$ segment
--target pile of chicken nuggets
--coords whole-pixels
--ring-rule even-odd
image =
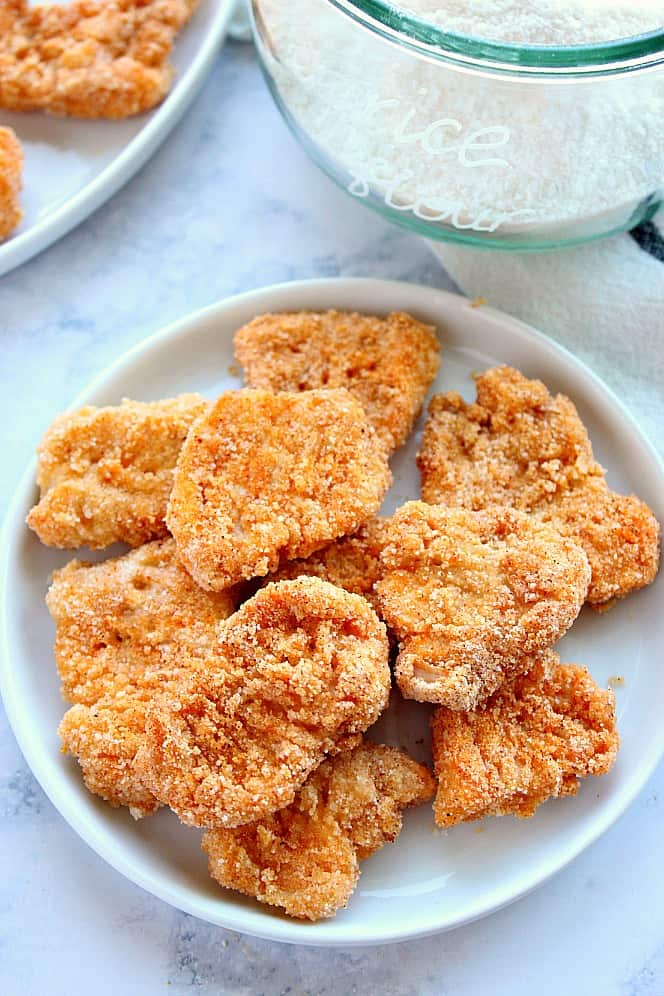
[[[327,918],[346,905],[360,875],[359,863],[400,834],[403,809],[433,800],[434,821],[441,829],[488,816],[531,816],[544,800],[576,793],[580,778],[610,771],[619,747],[613,691],[598,687],[582,665],[561,662],[553,649],[587,602],[601,610],[653,580],[658,567],[660,527],[643,501],[610,491],[573,402],[505,366],[476,375],[477,401],[469,405],[456,393],[432,398],[418,458],[423,500],[409,501],[388,518],[377,515],[391,483],[389,456],[409,437],[438,371],[441,349],[434,329],[403,313],[381,317],[331,311],[263,315],[237,331],[234,345],[248,385],[211,401],[194,394],[150,403],[124,400],[118,407],[81,409],[58,417],[39,447],[38,482],[42,496],[27,520],[44,543],[63,548],[105,548],[121,540],[133,549],[94,565],[75,559],[55,573],[46,600],[56,626],[55,655],[68,708],[59,729],[64,749],[78,760],[87,789],[140,819],[168,805],[186,825],[201,828],[211,876],[220,883],[304,919]],[[364,735],[387,707],[391,694],[435,705],[431,726],[433,772],[396,747],[374,743]]]
[[[65,5],[58,3],[30,6],[27,0],[2,0],[0,7],[0,109],[16,112],[42,111],[53,115],[90,119],[120,119],[150,110],[168,94],[173,78],[173,68],[168,60],[176,36],[194,12],[197,0],[77,0]],[[21,220],[20,202],[22,151],[14,131],[0,126],[0,241],[8,237]]]

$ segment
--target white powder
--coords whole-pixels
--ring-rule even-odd
[[[264,59],[284,106],[328,169],[357,197],[373,199],[412,222],[419,218],[464,231],[491,233],[539,242],[591,235],[625,225],[640,201],[660,194],[664,185],[664,79],[660,71],[568,83],[509,78],[458,69],[413,54],[363,29],[324,0],[258,0]],[[504,6],[508,0],[483,0],[481,8]],[[544,10],[547,0],[517,6]]]
[[[659,29],[664,25],[664,2],[660,0],[437,0],[412,0],[397,6],[439,26],[444,30],[504,43],[564,46],[598,43],[625,38]]]

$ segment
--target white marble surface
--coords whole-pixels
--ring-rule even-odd
[[[661,857],[664,775],[661,770],[618,824],[554,880],[506,911],[450,934],[383,949],[335,951],[287,947],[255,940],[200,923],[162,904],[124,880],[87,849],[53,809],[29,773],[0,712],[0,993],[6,996],[151,996],[155,994],[392,994],[554,996],[664,996],[664,864]],[[407,279],[447,287],[451,285],[424,244],[380,222],[321,177],[295,145],[270,102],[248,47],[227,47],[206,88],[187,117],[141,174],[104,208],[60,244],[0,281],[0,413],[3,453],[0,506],[4,509],[22,468],[45,425],[99,369],[150,331],[222,296],[270,282],[319,275],[368,275]],[[664,408],[640,410],[637,396],[631,407],[662,440]],[[591,358],[596,369],[618,390],[623,381],[610,362],[611,350]]]

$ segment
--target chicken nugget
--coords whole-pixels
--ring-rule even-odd
[[[197,657],[204,660],[213,652],[222,622],[234,611],[236,599],[233,591],[209,593],[199,588],[177,560],[174,541],[170,539],[147,544],[123,556],[94,565],[74,560],[55,573],[45,601],[56,624],[55,655],[65,698],[70,702],[91,705],[105,696],[132,689],[138,682],[144,690],[159,691],[164,681],[179,673],[183,661]]]
[[[587,601],[600,608],[653,581],[659,562],[660,527],[649,508],[636,497],[616,494],[607,487],[602,467],[595,461],[586,429],[570,399],[562,395],[551,396],[542,382],[528,379],[510,367],[498,367],[477,376],[477,403],[467,405],[458,394],[437,395],[431,403],[418,462],[422,477],[422,495],[425,501],[481,510],[495,503],[530,512],[582,545],[591,564],[592,577]]]
[[[198,588],[176,559],[174,542],[170,539],[149,544],[121,557],[91,566],[75,560],[56,573],[46,601],[57,626],[55,653],[65,697],[75,704],[66,714],[58,729],[66,751],[77,757],[87,788],[115,806],[128,805],[134,817],[146,815],[160,804],[142,784],[134,766],[134,758],[144,737],[146,709],[152,699],[213,653],[221,626],[235,608],[235,592],[207,593]]]
[[[90,792],[101,797],[113,807],[127,806],[135,819],[144,818],[162,805],[142,783],[135,766],[135,757],[145,737],[145,717],[150,697],[139,688],[133,688],[129,684],[116,694],[109,694],[92,705],[75,704],[66,712],[57,730],[63,744],[63,752],[72,754],[80,765],[85,785]],[[136,679],[135,685],[140,685],[140,679]]]
[[[288,561],[273,574],[268,576],[269,582],[306,576],[315,576],[356,594],[361,595],[369,601],[378,613],[378,602],[374,592],[374,585],[381,575],[380,557],[383,546],[388,520],[376,517],[370,520],[353,535],[340,539],[305,559]]]
[[[46,433],[38,449],[37,480],[41,495],[40,501],[29,513],[27,522],[44,544],[64,548],[75,548],[86,545],[93,549],[105,548],[115,542],[123,542],[135,547],[168,534],[165,517],[176,461],[191,424],[208,406],[200,395],[188,394],[176,398],[147,403],[124,400],[120,406],[99,408],[90,406],[58,416]]]
[[[434,808],[436,822],[441,827],[491,816],[512,814],[521,818],[531,817],[538,806],[548,798],[576,794],[581,777],[606,774],[614,764],[619,746],[615,714],[615,695],[610,689],[600,689],[585,668],[572,664],[561,664],[556,654],[549,652],[528,673],[505,685],[477,712],[460,713],[441,707],[432,716],[433,755],[438,787]]]
[[[428,769],[397,748],[365,742],[354,750],[324,762],[309,778],[288,807],[262,820],[234,829],[209,830],[204,836],[202,846],[208,857],[210,875],[222,885],[254,897],[260,902],[279,907],[291,916],[312,920],[333,916],[339,908],[345,907],[359,877],[359,862],[397,838],[402,826],[402,809],[424,803],[432,796],[435,783]]]
[[[390,683],[386,629],[365,600],[315,577],[269,584],[248,601],[227,621],[219,638],[216,655],[204,668],[198,669],[149,707],[145,741],[137,756],[138,771],[145,785],[187,824],[209,828],[237,826],[261,818],[290,804],[301,785],[326,755],[350,746],[377,718],[388,702]]]
[[[392,479],[383,449],[358,402],[345,389],[278,394],[244,389],[223,394],[213,407],[196,420],[178,459],[173,490],[168,504],[167,523],[177,543],[179,557],[200,585],[209,589],[224,588],[242,580],[265,575],[279,566],[280,561],[307,556],[340,537],[354,532],[377,511]]]
[[[19,194],[22,188],[23,151],[21,145],[12,129],[0,127],[0,242],[7,238],[21,221],[22,213],[19,204]]]
[[[84,118],[123,118],[146,111],[161,101],[170,89],[174,70],[167,60],[176,35],[192,14],[196,0],[76,0],[72,3],[29,6],[27,0],[4,0],[0,7],[0,107],[14,111],[45,111],[51,114]]]
[[[385,318],[348,312],[329,311],[324,313],[306,312],[264,315],[256,318],[237,332],[235,338],[236,357],[245,370],[248,387],[277,391],[295,391],[307,389],[345,387],[360,401],[377,434],[389,452],[402,445],[411,432],[427,391],[435,377],[439,366],[440,345],[432,326],[424,325],[405,313],[392,313]]]
[[[590,577],[589,564],[582,548],[550,527],[518,511],[497,507],[479,512],[409,502],[395,513],[389,526],[381,558],[383,577],[375,587],[383,617],[400,641],[395,675],[404,697],[441,704],[456,710],[474,709],[506,681],[524,671],[570,627],[583,605]]]

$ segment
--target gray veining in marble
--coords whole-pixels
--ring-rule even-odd
[[[617,825],[561,874],[527,898],[488,919],[449,934],[383,949],[324,951],[267,943],[209,926],[172,909],[130,884],[92,853],[57,814],[27,770],[4,717],[0,714],[0,988],[1,996],[209,996],[213,994],[315,996],[358,994],[462,996],[561,996],[664,996],[664,864],[661,859],[664,775],[660,772]],[[273,108],[248,47],[227,46],[200,99],[156,156],[122,192],[58,245],[0,281],[0,411],[3,451],[0,509],[4,510],[29,453],[53,415],[68,404],[94,373],[151,331],[225,295],[272,282],[319,275],[365,275],[400,278],[449,288],[450,283],[423,242],[378,220],[338,191],[307,162]]]

